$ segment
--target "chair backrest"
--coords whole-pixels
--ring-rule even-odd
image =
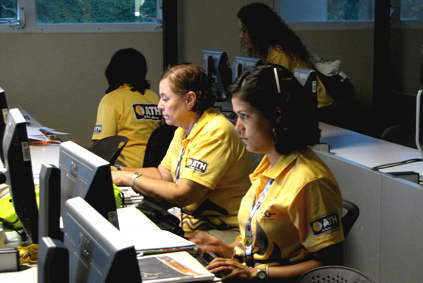
[[[177,129],[177,127],[164,124],[155,129],[150,136],[147,144],[145,153],[143,166],[144,168],[151,167],[158,167],[160,163],[166,154],[170,143],[173,138],[175,130]]]
[[[337,282],[341,283],[345,282],[352,283],[374,283],[374,281],[366,275],[359,271],[348,267],[342,266],[323,266],[308,271],[303,274],[297,281],[297,283],[320,282],[326,282],[328,283],[333,282]]]
[[[345,239],[352,227],[358,218],[359,216],[359,210],[358,206],[353,203],[352,202],[347,200],[343,200],[343,208],[347,211],[345,215],[342,216],[342,222],[344,234]]]
[[[118,135],[116,136],[111,136],[95,141],[89,150],[90,151],[99,156],[107,161],[112,165],[114,165],[121,152],[126,145],[129,140],[127,137]]]
[[[392,126],[391,126],[384,131],[381,136],[381,139],[387,141],[398,144],[413,148],[417,148],[416,143],[416,131],[415,126],[410,125],[406,124],[400,124]]]

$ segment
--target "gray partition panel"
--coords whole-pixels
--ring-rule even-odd
[[[396,179],[388,175],[383,175],[381,181],[381,216],[380,239],[380,282],[422,282],[423,274],[423,246],[422,242],[423,236],[423,191],[420,185],[400,179]]]
[[[360,270],[372,278],[375,282],[379,282],[379,266],[380,241],[379,237],[380,229],[380,199],[381,173],[374,171],[369,168],[329,153],[314,150],[317,154],[328,166],[336,178],[341,190],[344,199],[354,202],[360,209],[360,215],[347,238],[345,241],[345,265]],[[381,282],[387,282],[382,280]]]

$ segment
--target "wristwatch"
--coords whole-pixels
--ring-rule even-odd
[[[138,177],[142,176],[142,173],[136,172],[134,172],[131,179],[130,186],[132,188],[133,188],[135,181]]]
[[[268,268],[266,265],[265,269],[260,269],[259,267],[258,272],[256,276],[257,280],[257,282],[262,283],[267,283],[268,281]]]

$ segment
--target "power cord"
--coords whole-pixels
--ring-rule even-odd
[[[389,168],[397,166],[404,165],[417,162],[422,162],[423,160],[420,158],[413,158],[415,159],[410,159],[402,161],[390,163],[379,165],[371,168],[374,170],[377,170]]]

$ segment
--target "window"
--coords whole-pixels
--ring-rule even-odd
[[[326,29],[330,27],[339,28],[358,28],[373,27],[375,4],[375,0],[279,0],[276,8],[278,9],[280,14],[283,19],[296,29],[306,28],[317,29]],[[423,1],[419,0],[391,0],[391,17],[393,26],[419,27],[423,27]],[[314,23],[311,25],[306,23]]]
[[[156,31],[161,24],[161,0],[77,0],[73,1],[63,0],[0,0],[0,31],[5,32],[74,32],[129,31]]]

